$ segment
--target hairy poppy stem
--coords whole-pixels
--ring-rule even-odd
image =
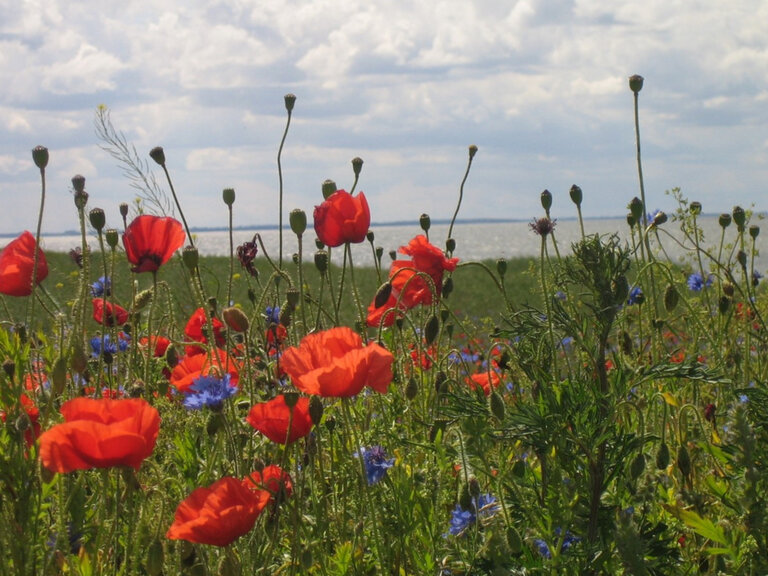
[[[473,159],[477,151],[477,146],[473,145],[469,147],[469,156],[465,173],[460,186],[459,197],[455,211],[450,224],[447,239],[451,239],[453,227],[459,211],[463,198],[464,187],[470,171]]]
[[[38,254],[39,248],[46,193],[46,182],[45,171],[48,160],[48,152],[46,148],[39,146],[33,149],[33,159],[39,168],[41,181],[41,196],[35,240],[35,247],[33,251],[33,263],[31,279],[31,297],[29,298],[28,305],[26,323],[29,325],[33,320],[35,300],[34,293],[37,286],[37,275],[39,262],[39,258]]]
[[[286,98],[287,119],[283,135],[278,150],[277,159],[279,186],[279,216],[278,220],[279,240],[279,257],[278,259],[279,265],[282,269],[283,257],[283,186],[282,163],[281,157],[284,145],[286,140],[290,125],[292,116],[292,106],[288,105],[288,94]]]

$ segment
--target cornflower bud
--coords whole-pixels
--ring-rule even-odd
[[[631,201],[628,207],[636,223],[642,222],[642,216],[644,207],[642,202],[639,198],[635,197]]]
[[[749,228],[749,232],[750,236],[752,239],[756,239],[759,234],[760,230],[759,226],[755,225],[751,225]]]
[[[507,263],[506,259],[502,258],[498,258],[496,262],[497,273],[498,273],[500,277],[504,277],[506,273],[507,269]]]

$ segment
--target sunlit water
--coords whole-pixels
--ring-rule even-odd
[[[540,237],[532,232],[529,221],[520,222],[458,223],[454,225],[452,235],[456,242],[454,254],[462,260],[494,260],[499,258],[538,257],[541,247]],[[406,244],[415,235],[423,233],[418,224],[410,225],[374,225],[371,229],[374,234],[374,246],[383,248],[385,263],[389,261],[389,252]],[[194,234],[201,255],[213,255],[224,256],[229,254],[229,235],[227,231],[202,231]],[[626,220],[622,218],[584,220],[585,234],[616,234],[631,246],[632,242]],[[691,253],[678,245],[674,240],[683,238],[678,225],[671,220],[663,225],[658,237],[668,256],[677,261],[691,260]],[[234,246],[253,239],[255,233],[260,234],[266,251],[273,260],[279,259],[279,232],[274,229],[234,230],[233,237]],[[578,220],[561,220],[556,223],[555,238],[562,255],[570,253],[570,245],[581,237]],[[721,230],[716,217],[702,217],[700,221],[704,234],[704,245],[716,257],[719,247]],[[79,237],[75,235],[53,235],[43,237],[43,248],[50,251],[65,252],[79,245]],[[369,242],[353,246],[352,253],[355,266],[373,266],[373,254]],[[429,239],[436,245],[444,249],[449,228],[448,224],[436,224],[429,231]],[[298,249],[297,237],[287,228],[283,234],[283,258],[288,261]],[[315,251],[314,234],[310,227],[304,237],[304,257],[310,260]],[[758,256],[755,260],[755,268],[764,274],[768,266],[768,256]],[[726,244],[736,242],[735,224],[726,230]],[[341,262],[344,251],[340,248],[332,250],[334,262]],[[651,235],[653,250],[663,258],[657,238]],[[88,243],[93,251],[99,248],[97,240],[91,236]],[[551,241],[547,246],[550,254],[554,253]],[[762,238],[758,236],[756,245],[759,251]],[[748,248],[752,239],[747,236]],[[260,246],[259,254],[264,255]]]

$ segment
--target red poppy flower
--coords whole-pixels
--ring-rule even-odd
[[[24,429],[25,444],[30,448],[40,434],[41,428],[39,421],[39,410],[32,399],[25,394],[21,394],[20,399],[20,406],[26,414],[28,420],[27,425]],[[7,414],[4,409],[0,409],[0,420],[5,423],[7,419]]]
[[[35,238],[30,232],[26,231],[8,244],[0,253],[0,293],[12,296],[29,296],[32,291],[32,281],[36,243]],[[37,265],[36,284],[41,282],[48,276],[48,265],[43,251],[37,246],[38,261]]]
[[[269,492],[273,500],[281,501],[288,498],[292,495],[293,488],[291,478],[289,474],[276,465],[270,465],[265,467],[260,471],[255,471],[243,480],[243,484],[251,490],[256,490],[261,489]]]
[[[282,357],[282,367],[291,378],[296,387],[309,394],[315,394],[327,397],[347,397],[357,395],[365,385],[381,393],[385,393],[393,378],[392,367],[394,360],[392,353],[373,342],[362,348],[361,336],[349,328],[343,326],[316,333],[310,334],[303,338],[299,347],[287,348]]]
[[[166,534],[166,538],[225,547],[252,529],[258,517],[270,501],[271,495],[266,491],[254,491],[245,486],[242,481],[231,477],[224,477],[208,487],[196,488],[177,508],[173,522]]]
[[[312,427],[312,422],[309,412],[309,399],[305,397],[300,397],[292,409],[286,404],[284,395],[279,395],[271,400],[254,405],[246,418],[247,422],[255,429],[274,442],[281,444],[291,443],[309,434]]]
[[[167,350],[170,345],[170,340],[162,336],[151,336],[150,338],[144,337],[140,338],[139,343],[141,349],[147,350],[152,343],[153,349],[152,353],[154,357],[161,358],[165,356]]]
[[[176,250],[182,246],[186,238],[185,233],[180,222],[170,217],[160,217],[152,215],[140,215],[129,224],[123,235],[123,241],[128,261],[134,265],[131,269],[134,273],[149,272],[155,272],[160,266],[168,261]]]
[[[495,372],[482,371],[484,372],[471,375],[466,381],[470,388],[474,390],[478,387],[482,388],[486,396],[489,396],[492,388],[498,387],[500,380],[499,375]]]
[[[419,271],[427,274],[433,279],[438,296],[441,293],[443,272],[448,271],[454,271],[458,263],[458,258],[446,258],[442,251],[438,248],[430,243],[424,235],[418,235],[411,240],[408,245],[400,247],[399,251],[404,254],[410,256],[412,260],[412,266]]]
[[[196,342],[207,343],[208,340],[204,331],[207,323],[206,312],[203,308],[198,308],[190,317],[185,327],[184,332],[188,339]],[[213,327],[214,338],[218,347],[223,347],[226,341],[224,334],[224,325],[218,318],[211,316],[210,320]],[[205,352],[204,346],[190,345],[185,347],[186,355],[199,354]]]
[[[80,397],[63,404],[60,410],[65,422],[54,426],[40,435],[40,458],[44,466],[54,472],[66,473],[74,470],[120,466],[128,466],[138,470],[144,459],[151,455],[159,432],[160,420],[158,411],[142,399],[95,399]]]
[[[224,372],[230,374],[230,386],[236,386],[239,381],[238,367],[234,359],[227,355],[225,351],[217,349],[214,354],[197,354],[185,356],[173,369],[171,373],[170,383],[180,392],[188,392],[195,380],[201,376],[214,375]]]
[[[314,229],[321,242],[330,247],[337,247],[347,243],[359,243],[365,240],[370,224],[371,217],[369,207],[363,191],[355,197],[344,190],[338,190],[332,194],[320,205],[314,208]]]
[[[93,317],[96,322],[104,326],[125,325],[128,321],[129,315],[128,311],[118,305],[114,305],[102,298],[92,298],[93,312]]]

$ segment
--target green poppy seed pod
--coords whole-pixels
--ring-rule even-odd
[[[577,184],[573,184],[570,189],[569,194],[572,201],[576,206],[580,206],[583,199],[583,195],[582,190]]]
[[[664,306],[666,311],[669,312],[673,311],[676,307],[679,301],[679,294],[677,290],[674,285],[671,284],[667,286],[664,295]]]
[[[158,576],[162,574],[164,561],[164,551],[162,543],[159,537],[152,542],[148,548],[144,566],[149,576]]]
[[[540,198],[543,209],[548,212],[550,210],[552,203],[552,195],[549,190],[545,189],[545,190],[541,192]]]
[[[731,302],[731,298],[723,294],[719,299],[718,304],[718,310],[721,315],[725,315],[728,311],[730,307]]]
[[[638,197],[634,197],[629,203],[628,207],[636,223],[642,222],[642,215],[644,207],[642,201]]]
[[[84,374],[88,366],[88,359],[81,343],[75,343],[70,354],[70,367],[72,371],[78,374]]]
[[[453,291],[454,286],[453,277],[447,277],[444,281],[442,287],[442,296],[444,299],[448,298]]]
[[[157,146],[150,150],[149,155],[158,165],[163,166],[166,164],[166,160],[163,147]]]
[[[317,269],[321,274],[325,274],[327,272],[328,264],[328,252],[324,250],[317,250],[314,255],[314,262]]]
[[[431,224],[431,219],[429,215],[425,213],[422,213],[419,219],[419,223],[422,230],[426,232],[430,230]]]
[[[309,408],[309,414],[312,421],[315,426],[319,425],[321,421],[324,411],[324,406],[321,398],[315,394],[310,397]]]
[[[439,320],[436,315],[432,315],[428,320],[426,324],[424,329],[425,341],[427,345],[431,345],[435,341],[437,337],[439,332],[440,324]]]
[[[119,239],[119,235],[117,230],[113,228],[105,230],[105,238],[107,243],[109,247],[113,249],[117,246]]]
[[[490,395],[490,410],[494,417],[500,422],[504,420],[505,412],[505,405],[503,399],[499,393],[495,390],[493,390]]]
[[[297,208],[291,211],[289,217],[289,221],[291,229],[297,236],[302,236],[306,229],[307,225],[307,217],[305,211]]]
[[[222,310],[222,316],[227,326],[236,333],[246,333],[249,327],[249,320],[247,316],[240,308],[234,307],[228,307]]]
[[[105,225],[105,215],[104,211],[100,208],[95,208],[90,211],[89,216],[89,220],[94,229],[101,233]]]
[[[197,248],[193,246],[186,246],[182,252],[182,259],[184,263],[189,270],[193,270],[197,268],[199,261],[199,253]]]
[[[656,466],[658,470],[664,470],[668,467],[670,460],[670,454],[669,449],[666,442],[662,442],[657,452],[656,457]]]
[[[76,175],[71,178],[73,188],[75,192],[83,192],[85,184],[85,177],[79,174]]]
[[[376,293],[374,300],[374,305],[376,309],[380,308],[386,304],[391,294],[392,290],[392,285],[390,282],[386,282],[380,286]]]
[[[629,86],[632,92],[636,94],[640,92],[643,88],[644,78],[639,75],[633,75],[629,77]]]
[[[375,237],[374,232],[369,230],[366,234],[366,240],[370,243],[372,244],[374,241]]]
[[[322,241],[318,238],[316,238],[315,241],[315,245],[318,250],[322,250],[325,246]]]
[[[728,227],[731,223],[732,219],[731,215],[727,213],[722,213],[719,217],[719,222],[720,226],[724,229]]]
[[[476,154],[478,150],[477,146],[473,144],[474,145],[470,145],[468,149],[469,157],[470,160],[473,159]]]
[[[292,391],[288,391],[283,394],[285,403],[288,408],[293,408],[298,402],[300,396],[298,392]]]
[[[507,263],[506,259],[502,258],[498,258],[496,262],[496,267],[498,275],[503,278],[505,275],[507,271]]]
[[[405,396],[407,400],[412,400],[417,397],[418,391],[418,382],[412,375],[408,380],[405,389]]]
[[[286,296],[288,305],[289,307],[294,308],[298,305],[300,298],[300,292],[298,288],[294,287],[289,287],[286,292]]]
[[[676,458],[677,465],[683,476],[688,477],[691,472],[691,462],[689,453],[685,445],[681,444],[678,449],[677,454],[677,460]]]
[[[129,205],[124,202],[119,205],[119,211],[121,215],[124,220],[127,216],[129,211]]]
[[[655,226],[660,226],[668,221],[668,217],[665,212],[661,211],[658,211],[654,217],[653,224]]]
[[[702,210],[702,205],[701,203],[697,201],[693,201],[690,205],[690,211],[692,215],[697,216],[701,214]]]
[[[630,468],[630,478],[633,480],[637,480],[645,470],[646,460],[644,454],[641,452],[633,459]]]
[[[83,210],[87,203],[89,196],[87,192],[83,190],[84,191],[76,191],[74,195],[74,201],[75,205],[78,210]]]
[[[737,260],[741,267],[744,269],[746,268],[747,260],[747,256],[745,252],[741,250],[740,249],[737,253]]]
[[[322,194],[325,200],[326,199],[336,192],[338,188],[334,180],[326,179],[322,184]]]
[[[631,212],[626,215],[626,220],[629,227],[632,228],[636,225],[637,222],[633,214]]]
[[[749,230],[749,234],[752,239],[756,239],[759,234],[760,230],[760,227],[756,225],[750,225]]]
[[[224,203],[228,206],[232,206],[235,201],[235,190],[232,188],[225,188],[222,192],[222,196]]]
[[[456,243],[455,239],[451,238],[446,239],[446,249],[448,253],[452,253],[455,251]]]
[[[36,166],[41,170],[45,169],[49,161],[49,152],[47,148],[43,146],[36,146],[32,151],[33,160]]]
[[[745,224],[746,218],[746,214],[743,208],[739,206],[735,206],[732,211],[733,220],[741,231],[743,229]]]
[[[286,93],[284,99],[285,107],[288,113],[290,113],[293,111],[297,96],[291,93]]]
[[[356,157],[352,159],[351,163],[353,168],[353,172],[356,177],[360,174],[363,164],[364,163],[362,159],[358,157]]]
[[[142,310],[149,304],[152,299],[153,295],[153,290],[150,288],[141,291],[137,293],[134,299],[133,306],[134,310]]]
[[[518,530],[513,526],[509,526],[506,530],[506,540],[510,550],[511,554],[516,556],[522,553],[523,548],[523,544],[522,539]]]

